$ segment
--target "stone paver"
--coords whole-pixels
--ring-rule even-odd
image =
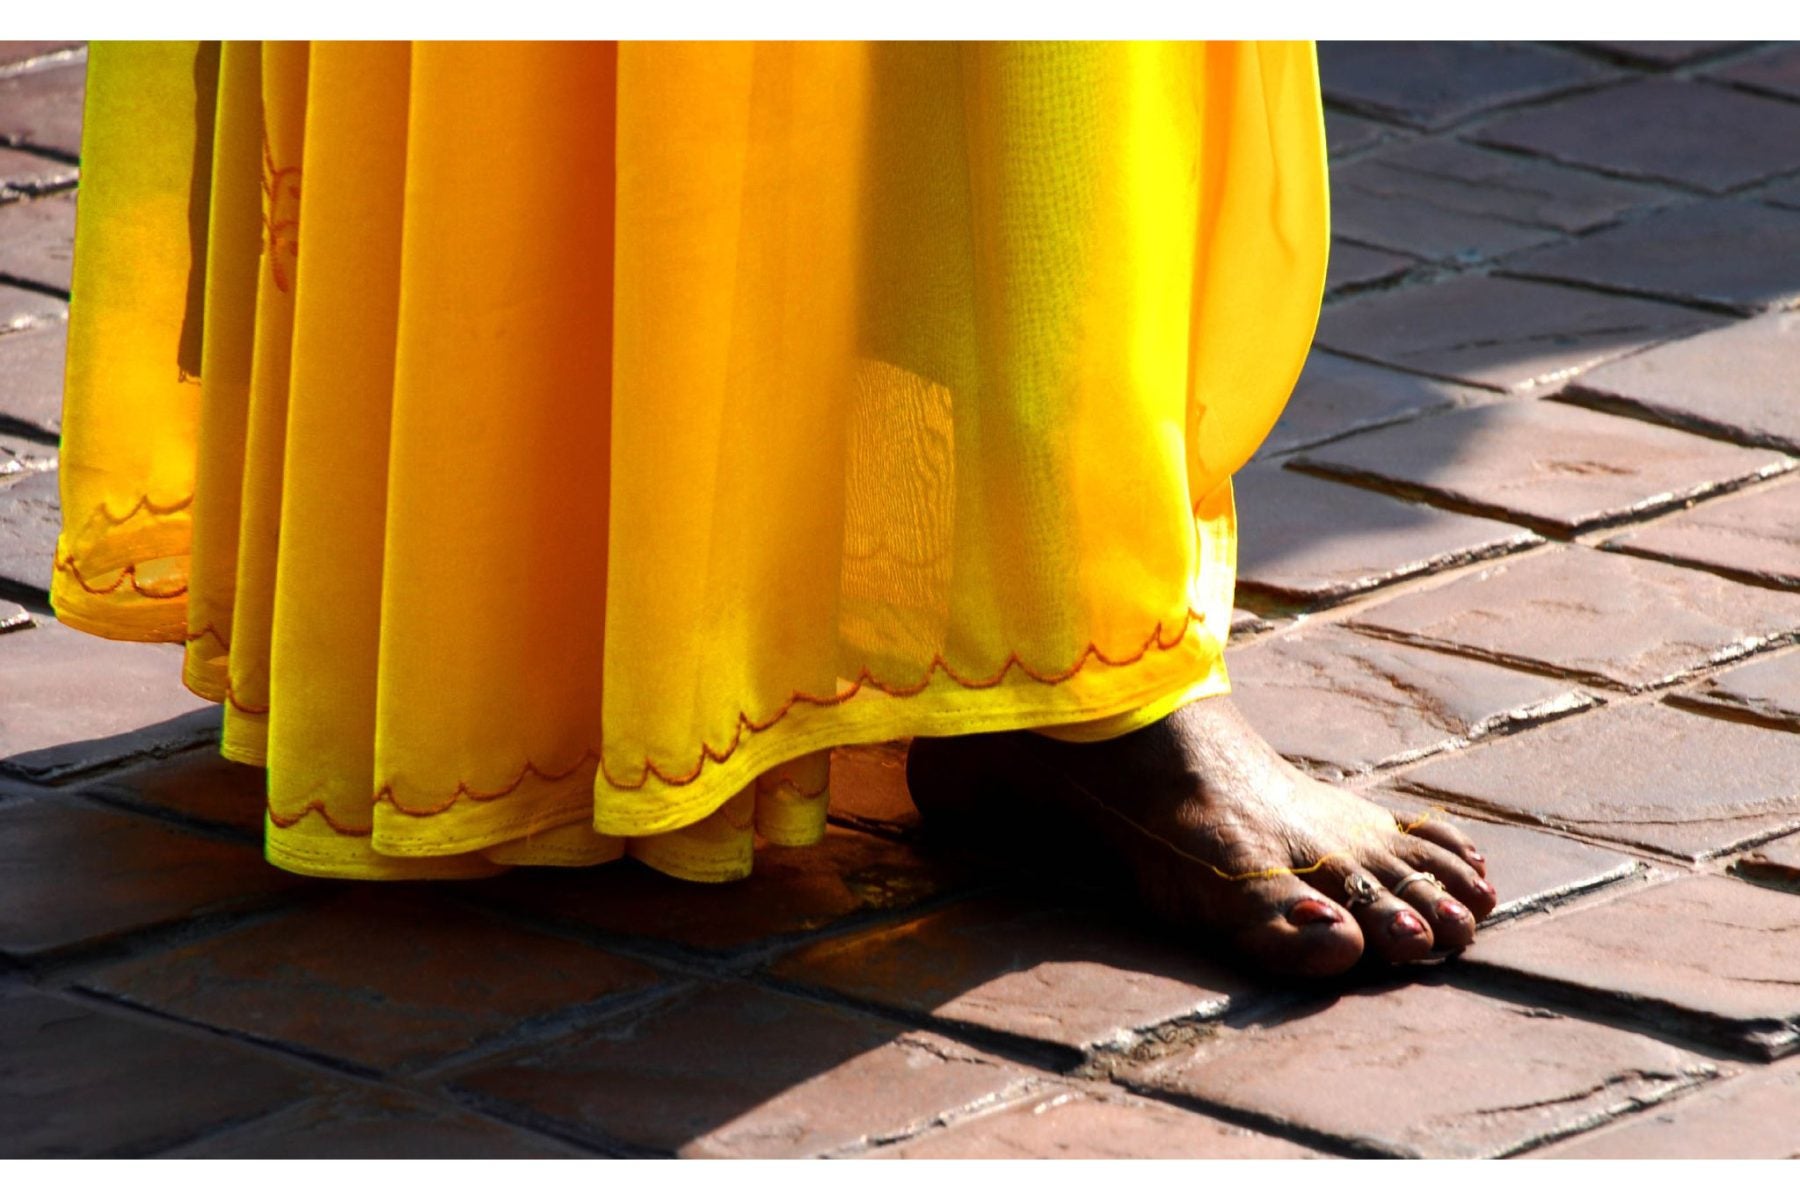
[[[243,1120],[303,1098],[316,1089],[302,1072],[257,1054],[143,1018],[108,1012],[58,997],[23,993],[0,996],[0,1158],[129,1157],[184,1142],[221,1124]]]
[[[1221,1035],[1184,1054],[1126,1072],[1134,1087],[1198,1099],[1331,1137],[1361,1151],[1401,1157],[1490,1157],[1513,1152],[1673,1095],[1717,1074],[1718,1067],[1698,1055],[1625,1031],[1436,986],[1418,984],[1343,996],[1308,1014]]]
[[[12,201],[72,186],[78,178],[79,170],[73,164],[32,152],[0,146],[0,202]]]
[[[1336,355],[1314,347],[1277,424],[1257,452],[1258,459],[1281,454],[1361,430],[1387,424],[1426,412],[1479,401],[1489,395],[1483,391],[1406,373]]]
[[[1280,753],[1322,774],[1338,777],[1361,774],[1455,748],[1514,724],[1579,710],[1594,701],[1575,686],[1463,657],[1433,652],[1361,635],[1337,626],[1307,624],[1228,655],[1227,663],[1239,707]]]
[[[1612,55],[1636,64],[1664,67],[1675,66],[1721,52],[1741,43],[1714,41],[1665,41],[1605,41],[1582,43],[1584,46],[1598,48]]]
[[[468,890],[536,918],[633,939],[657,939],[711,956],[755,954],[844,921],[900,909],[940,895],[955,885],[955,867],[906,845],[835,827],[818,846],[796,848],[758,847],[754,872],[749,879],[728,885],[683,883],[627,862],[590,873],[553,870],[514,871]]]
[[[1574,380],[1562,393],[1578,401],[1701,431],[1737,442],[1771,446],[1800,454],[1800,371],[1800,313],[1774,313],[1666,344],[1591,370]]]
[[[1796,462],[1778,450],[1737,446],[1667,427],[1547,401],[1516,401],[1435,413],[1402,425],[1362,433],[1303,452],[1295,462],[1307,469],[1345,478],[1378,483],[1566,535],[1663,512],[1728,487],[1779,474]]]
[[[59,478],[55,471],[26,469],[8,477],[0,476],[0,587],[7,583],[22,585],[47,598],[51,584],[57,536],[60,528]],[[9,440],[0,435],[0,443]]]
[[[1130,1158],[1177,1159],[1259,1159],[1320,1157],[1303,1146],[1183,1109],[1130,1095],[1117,1089],[1062,1088],[1027,1096],[995,1110],[869,1155],[873,1158],[928,1159],[1107,1159]]]
[[[18,605],[9,601],[0,600],[0,634],[22,630],[34,627],[34,621],[30,614]]]
[[[1171,1022],[1216,1018],[1257,991],[1248,979],[1187,947],[1072,910],[1043,910],[1014,901],[969,901],[905,923],[805,947],[775,965],[776,977],[811,988],[824,989],[890,1010],[995,1031],[1078,1051],[1130,1046],[1144,1030]]]
[[[363,888],[322,904],[87,974],[83,986],[203,1024],[385,1070],[413,1068],[489,1040],[528,1020],[543,1019],[576,1007],[610,1003],[661,982],[652,969],[570,940],[522,929],[457,905],[442,893]]]
[[[31,200],[21,200],[0,206],[0,273],[13,279],[52,288],[65,294],[69,291],[72,262],[76,201],[75,193],[71,191]],[[0,88],[7,81],[0,79]]]
[[[1800,833],[1763,844],[1739,858],[1732,870],[1746,878],[1786,885],[1800,884]]]
[[[372,1087],[313,1100],[178,1150],[178,1157],[216,1159],[395,1159],[566,1158],[579,1156],[579,1152],[552,1139],[449,1107],[430,1104],[400,1091]]]
[[[1542,542],[1532,531],[1495,521],[1446,511],[1268,465],[1252,465],[1232,477],[1239,514],[1238,595],[1313,606],[1337,602],[1418,575],[1509,553]]]
[[[26,477],[33,473],[53,470],[57,464],[57,447],[35,437],[25,437],[0,428],[0,511],[4,510],[5,499],[3,489],[9,484],[23,483]],[[36,563],[27,563],[24,569],[35,569]],[[0,532],[0,540],[6,537],[6,532]],[[6,579],[6,575],[0,572],[0,580]]]
[[[1800,589],[1800,478],[1713,500],[1604,542],[1605,547],[1682,563],[1704,565],[1728,576],[1770,586]]]
[[[61,430],[61,399],[66,342],[66,326],[59,321],[10,333],[0,333],[0,425],[9,424],[26,431],[39,430],[53,439]]]
[[[108,763],[202,744],[217,737],[218,708],[187,691],[180,682],[182,649],[175,645],[113,642],[73,630],[40,615],[35,626],[0,638],[0,675],[7,681],[0,693],[0,777],[8,773],[39,782],[52,782]]]
[[[1542,244],[1613,221],[1637,210],[1669,202],[1669,195],[1658,188],[1596,176],[1542,161],[1524,159],[1444,139],[1430,139],[1379,150],[1331,173],[1333,233],[1376,247],[1451,262],[1472,262]]]
[[[8,336],[17,331],[52,322],[65,321],[67,316],[67,301],[41,291],[0,283],[0,336]]]
[[[1500,117],[1483,125],[1475,136],[1481,141],[1628,176],[1676,183],[1711,193],[1723,193],[1800,168],[1800,107],[1704,82],[1652,78],[1628,83]]]
[[[1323,308],[1316,340],[1324,348],[1408,370],[1503,391],[1519,391],[1565,379],[1581,371],[1664,340],[1717,327],[1722,319],[1664,303],[1516,279],[1464,276],[1424,286],[1354,296]]]
[[[1800,896],[1719,876],[1694,876],[1630,892],[1477,941],[1464,960],[1513,976],[1592,994],[1602,1005],[1645,1019],[1662,1019],[1692,1035],[1745,1052],[1776,1058],[1800,1047],[1800,937]]]
[[[848,823],[861,831],[902,838],[915,837],[920,827],[920,816],[908,792],[905,775],[906,745],[897,743],[883,743],[834,749],[831,768],[831,819]]]
[[[1559,1144],[1530,1153],[1527,1157],[1562,1159],[1800,1159],[1800,1063],[1750,1071],[1737,1078],[1714,1084],[1676,1101]]]
[[[1383,632],[1425,645],[1471,652],[1493,659],[1631,691],[1660,686],[1792,637],[1800,628],[1800,597],[1755,588],[1651,560],[1571,546],[1494,564],[1438,587],[1414,592],[1364,610],[1348,620],[1355,627]]]
[[[1634,293],[1659,299],[1719,306],[1745,315],[1788,307],[1800,300],[1800,283],[1786,266],[1800,254],[1800,212],[1750,200],[1728,199],[1680,206],[1568,243],[1508,256],[1499,266],[1510,273]]]
[[[1440,129],[1486,110],[1601,82],[1616,75],[1611,69],[1568,52],[1520,43],[1481,42],[1321,42],[1318,47],[1322,87],[1327,100],[1354,110],[1424,129]]]
[[[272,897],[310,886],[308,881],[268,866],[254,848],[178,831],[153,820],[56,797],[25,797],[0,800],[0,952],[13,955],[37,955],[77,950],[109,938],[205,914],[232,911],[267,903]]]
[[[265,768],[232,762],[222,757],[215,746],[208,745],[176,753],[165,759],[152,759],[104,776],[82,787],[83,793],[110,803],[140,809],[152,815],[172,815],[259,836],[263,833],[266,804]]]
[[[1764,720],[1800,727],[1800,652],[1787,652],[1755,660],[1722,673],[1681,697],[1684,703],[1701,703],[1755,716]]]
[[[1350,289],[1359,289],[1396,280],[1419,264],[1416,258],[1334,239],[1331,245],[1325,288],[1327,294],[1332,295]]]
[[[1800,44],[1789,43],[1755,55],[1739,59],[1708,72],[1713,78],[1757,91],[1770,93],[1789,100],[1800,100]]]
[[[22,68],[25,64],[37,62],[53,56],[65,58],[70,57],[72,52],[85,53],[85,43],[65,41],[0,41],[0,66],[12,73]]]
[[[935,1034],[906,1030],[891,1022],[730,982],[705,987],[562,1039],[501,1064],[476,1069],[453,1080],[454,1089],[485,1108],[536,1123],[613,1152],[678,1154],[685,1157],[795,1157],[850,1153],[930,1126],[939,1116],[1006,1099],[1029,1086],[1029,1072]]]
[[[0,143],[21,144],[74,158],[79,155],[83,97],[85,88],[85,62],[49,65],[0,77]]]
[[[1327,108],[1324,114],[1328,154],[1333,158],[1358,152],[1398,136],[1400,132],[1390,125]]]
[[[1774,185],[1760,193],[1758,198],[1765,202],[1788,208],[1800,208],[1800,178],[1789,182]]]
[[[1700,861],[1800,828],[1800,740],[1788,732],[1710,717],[1661,704],[1618,705],[1538,727],[1404,772],[1398,783],[1546,825]]]

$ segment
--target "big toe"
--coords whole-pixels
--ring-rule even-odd
[[[1364,932],[1342,907],[1292,875],[1243,882],[1246,918],[1232,938],[1239,949],[1264,968],[1275,973],[1315,977],[1340,974],[1350,969],[1364,953]]]

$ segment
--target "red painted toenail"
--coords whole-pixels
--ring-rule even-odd
[[[1342,914],[1335,908],[1324,901],[1310,898],[1304,898],[1295,902],[1288,911],[1288,918],[1293,925],[1300,926],[1319,923],[1336,924],[1343,919]]]
[[[1427,934],[1427,929],[1423,922],[1416,913],[1409,909],[1395,913],[1391,921],[1391,927],[1397,933],[1409,936],[1417,936]]]
[[[1477,879],[1473,885],[1478,892],[1491,899],[1496,897],[1496,892],[1492,884],[1483,879]]]
[[[1485,856],[1478,851],[1473,849],[1465,850],[1465,856],[1469,861],[1477,863],[1485,863]]]
[[[1459,922],[1466,919],[1472,919],[1472,915],[1466,907],[1452,899],[1443,899],[1437,906],[1437,910],[1440,916],[1447,920]]]

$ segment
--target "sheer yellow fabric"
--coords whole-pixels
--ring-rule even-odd
[[[1029,726],[1076,738],[1113,736],[1223,689],[1235,546],[1229,480],[1273,423],[1299,370],[1316,318],[1327,244],[1323,135],[1312,49],[1307,44],[157,44],[92,48],[64,421],[63,508],[53,599],[64,622],[109,637],[187,642],[187,685],[225,704],[224,754],[268,767],[267,855],[293,871],[365,878],[457,877],[528,863],[580,865],[628,855],[687,879],[731,879],[749,872],[754,838],[801,845],[822,836],[833,745]]]

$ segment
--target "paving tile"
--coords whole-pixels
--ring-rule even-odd
[[[1570,545],[1547,553],[1505,560],[1443,585],[1407,594],[1357,613],[1348,624],[1399,636],[1424,645],[1468,651],[1506,663],[1554,671],[1564,676],[1633,691],[1663,685],[1793,636],[1800,627],[1800,598],[1653,561]]]
[[[1611,1115],[1656,1102],[1716,1075],[1719,1068],[1704,1058],[1633,1033],[1428,984],[1416,983],[1344,996],[1300,1017],[1230,1032],[1199,1044],[1193,1051],[1125,1072],[1133,1086],[1193,1098],[1326,1135],[1364,1152],[1403,1157],[1486,1158],[1506,1154],[1598,1123]]]
[[[1489,519],[1454,513],[1259,463],[1242,470],[1232,477],[1239,514],[1238,595],[1312,605],[1337,602],[1410,577],[1499,555],[1540,543],[1542,539],[1528,530]]]
[[[956,883],[954,865],[924,856],[908,845],[842,828],[832,828],[819,845],[798,848],[758,847],[755,872],[746,880],[728,884],[693,884],[669,878],[630,862],[611,864],[594,873],[555,869],[518,869],[471,886],[467,891],[540,919],[609,933],[633,941],[670,942],[704,955],[728,957],[759,953],[841,922],[907,907],[948,891]]]
[[[1229,641],[1236,642],[1248,637],[1268,631],[1276,627],[1277,622],[1249,610],[1241,608],[1233,608]]]
[[[1786,588],[1800,588],[1800,480],[1782,481],[1774,485],[1724,497],[1681,512],[1643,528],[1608,540],[1604,546],[1672,561],[1704,565],[1737,579]]]
[[[1137,1097],[1115,1088],[1058,1087],[1032,1094],[994,1110],[872,1153],[867,1157],[881,1159],[1276,1159],[1321,1157],[1306,1147],[1180,1108]]]
[[[35,199],[17,200],[0,206],[0,275],[68,292],[72,264],[76,201],[75,192],[63,192]],[[0,78],[0,90],[8,82]]]
[[[31,61],[80,49],[84,44],[80,42],[62,41],[0,41],[0,67],[15,68]]]
[[[1487,859],[1487,878],[1498,894],[1498,904],[1483,923],[1494,924],[1636,875],[1641,864],[1631,856],[1548,832],[1500,822],[1486,821],[1447,811],[1426,799],[1378,788],[1365,794],[1368,798],[1410,821],[1430,813],[1467,833]]]
[[[1258,458],[1285,453],[1360,430],[1391,423],[1426,412],[1478,401],[1490,393],[1345,358],[1314,347],[1279,420],[1258,451]]]
[[[264,830],[266,806],[265,768],[232,762],[223,758],[215,747],[205,746],[173,754],[165,759],[153,759],[101,777],[83,788],[83,793],[114,804],[140,809],[154,815],[171,814],[260,836]]]
[[[51,584],[56,543],[61,526],[58,473],[53,470],[22,469],[9,477],[0,475],[0,582],[24,585],[47,597]],[[0,444],[11,440],[0,435]]]
[[[1668,1024],[1692,1036],[1741,1051],[1772,1058],[1800,1049],[1800,941],[1792,933],[1800,924],[1800,896],[1723,877],[1701,875],[1627,892],[1600,903],[1566,911],[1478,942],[1465,955],[1465,961],[1515,977],[1589,995],[1609,1009]]]
[[[1337,239],[1332,240],[1324,291],[1329,295],[1349,289],[1365,288],[1398,279],[1418,264],[1418,260],[1409,256],[1363,246]]]
[[[179,1149],[178,1157],[212,1159],[389,1159],[572,1158],[579,1153],[551,1139],[453,1108],[432,1105],[398,1090],[370,1088],[320,1098]]]
[[[265,864],[256,849],[182,832],[152,820],[55,797],[17,797],[0,802],[0,952],[23,956],[75,950],[111,937],[201,915],[251,907],[307,883]]]
[[[677,1154],[686,1157],[799,1157],[852,1152],[930,1125],[941,1116],[1002,1099],[1028,1087],[1029,1073],[935,1034],[912,1031],[886,1021],[733,982],[704,987],[566,1038],[501,1064],[477,1069],[452,1081],[455,1089],[484,1108],[551,1128],[614,1152]]]
[[[79,155],[86,63],[78,62],[49,66],[0,77],[0,142],[26,145],[75,157]]]
[[[1671,182],[1713,193],[1724,193],[1800,167],[1800,110],[1788,104],[1705,82],[1653,78],[1611,87],[1502,117],[1482,126],[1476,139],[1626,176]]]
[[[1407,771],[1395,782],[1410,791],[1423,790],[1547,826],[1701,861],[1800,828],[1800,740],[1787,732],[1713,718],[1661,704],[1611,705],[1600,711],[1540,726]]]
[[[66,326],[59,321],[10,333],[0,332],[0,424],[11,423],[42,431],[53,437],[60,433],[63,366],[66,355]]]
[[[1698,703],[1755,716],[1767,721],[1800,726],[1800,653],[1789,652],[1765,657],[1721,673],[1680,697],[1683,703]]]
[[[1551,402],[1524,400],[1434,413],[1399,426],[1370,431],[1305,451],[1294,463],[1333,476],[1388,485],[1394,489],[1526,523],[1543,530],[1566,535],[1651,515],[1739,484],[1779,474],[1796,463],[1778,450],[1741,447],[1663,426]]]
[[[831,767],[831,818],[861,830],[893,837],[911,838],[917,835],[922,821],[907,788],[905,773],[906,743],[881,743],[834,748]]]
[[[0,146],[0,203],[72,186],[79,178],[79,168],[70,163],[31,152]]]
[[[0,600],[0,634],[34,628],[34,621],[30,614],[18,605],[9,601]]]
[[[1665,67],[1678,65],[1743,44],[1723,41],[1605,41],[1582,43],[1584,46],[1598,48],[1610,54],[1637,64]]]
[[[1800,284],[1789,266],[1800,253],[1800,212],[1744,199],[1727,199],[1684,205],[1571,242],[1509,256],[1499,265],[1507,272],[1629,292],[1662,299],[1718,305],[1746,315],[1791,306],[1800,299]]]
[[[527,1021],[582,1006],[613,1001],[661,982],[654,970],[574,941],[533,932],[463,907],[442,892],[393,889],[366,889],[164,952],[101,968],[83,977],[82,986],[197,1022],[382,1070],[409,1069],[469,1048]]]
[[[0,1157],[11,1159],[51,1157],[134,1157],[179,1143],[218,1125],[249,1118],[310,1095],[316,1089],[300,1072],[212,1037],[176,1031],[161,1023],[107,1012],[55,996],[21,993],[0,997]]]
[[[1561,239],[1668,200],[1668,193],[1645,185],[1604,178],[1538,160],[1524,159],[1444,139],[1427,139],[1383,149],[1334,170],[1330,181],[1333,233],[1373,246],[1441,261],[1472,262]]]
[[[1525,1157],[1561,1159],[1800,1159],[1800,1071],[1794,1064],[1756,1069],[1635,1117],[1627,1118],[1576,1138],[1532,1152]]]
[[[1771,93],[1791,100],[1800,99],[1800,44],[1788,43],[1762,53],[1739,59],[1707,72],[1712,78],[1758,91]]]
[[[1482,111],[1604,81],[1618,72],[1571,53],[1520,43],[1488,42],[1319,42],[1318,51],[1323,92],[1329,101],[1350,109],[1425,129],[1443,128]]]
[[[1324,113],[1328,155],[1334,158],[1362,150],[1399,136],[1401,132],[1386,124],[1327,108]]]
[[[1442,654],[1359,635],[1339,626],[1308,624],[1227,655],[1234,693],[1239,707],[1280,753],[1321,775],[1338,779],[1450,750],[1515,724],[1581,709],[1594,701],[1572,685],[1459,656]]]
[[[68,308],[66,301],[43,292],[0,283],[0,336],[7,336],[17,331],[45,323],[66,321]]]
[[[8,484],[23,483],[27,477],[38,472],[53,471],[57,464],[57,448],[38,438],[22,436],[0,427],[0,512],[4,511],[4,490]],[[6,535],[0,531],[0,539]]]
[[[1596,368],[1573,381],[1562,394],[1578,402],[1698,430],[1743,443],[1772,446],[1800,454],[1800,380],[1793,366],[1800,361],[1800,313],[1775,313],[1734,323],[1713,331],[1667,343]]]
[[[1800,180],[1795,180],[1786,183],[1775,185],[1759,194],[1759,198],[1765,202],[1789,208],[1800,208]]]
[[[109,641],[72,630],[47,617],[37,617],[35,627],[0,639],[0,672],[8,685],[0,691],[0,777],[10,773],[36,782],[52,782],[111,763],[201,744],[217,738],[218,708],[187,691],[180,681],[182,653],[180,646]]]
[[[1787,885],[1800,884],[1800,833],[1762,844],[1739,859],[1732,869],[1745,878]]]
[[[1494,276],[1463,276],[1428,285],[1355,296],[1323,308],[1315,343],[1331,350],[1409,370],[1504,391],[1519,391],[1563,379],[1607,361],[1671,338],[1720,326],[1723,319],[1657,302]]]
[[[781,959],[773,969],[776,977],[917,1017],[929,1017],[1047,1043],[1081,1053],[1133,1045],[1144,1031],[1169,1022],[1217,1018],[1256,990],[1246,978],[1166,939],[1151,937],[1098,916],[1065,909],[1046,910],[1013,900],[982,899],[939,910],[911,921],[808,946]]]

